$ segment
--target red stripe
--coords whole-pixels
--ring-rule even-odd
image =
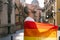
[[[24,23],[24,29],[37,29],[37,27],[35,23],[36,22],[27,21],[25,22]]]

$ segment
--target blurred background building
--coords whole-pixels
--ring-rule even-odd
[[[32,0],[31,4],[35,5],[37,9],[38,6],[39,8],[39,4],[38,0]]]
[[[60,0],[45,0],[44,3],[44,8],[45,12],[44,10],[45,19],[48,19],[48,23],[51,23],[56,25],[60,25],[60,3],[59,5]]]
[[[14,11],[15,13],[14,8],[14,0],[0,0],[0,5],[1,3],[0,8],[0,36],[3,35],[11,33],[16,30],[15,29],[15,27],[16,29],[15,24],[15,15]],[[13,28],[14,28],[14,29],[13,29]]]
[[[15,21],[17,28],[17,30],[21,30],[19,29],[23,28],[23,24],[25,17],[23,10],[24,11],[23,9],[25,4],[25,0],[15,0]]]
[[[45,20],[49,19],[48,20],[48,23],[50,23],[54,24],[55,22],[55,17],[54,19],[55,13],[55,0],[44,0],[44,8],[45,12],[44,10]]]
[[[60,25],[60,20],[59,22],[60,18],[60,3],[59,5],[60,0],[44,0],[44,8],[45,12],[44,10],[45,18],[46,19],[48,19],[48,23],[51,23],[56,25]]]

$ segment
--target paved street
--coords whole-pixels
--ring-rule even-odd
[[[24,40],[24,36],[23,38],[24,34],[24,32],[23,34],[24,30],[20,30],[18,31],[14,34],[12,34],[13,38],[12,40]],[[11,40],[11,35],[9,35],[6,37],[0,38],[0,40]],[[60,32],[59,30],[58,32],[58,33],[57,37],[58,35],[57,39],[59,40]]]
[[[13,39],[12,40],[23,40],[24,38],[23,39],[24,34],[23,31],[25,30],[20,30],[15,33],[16,34],[9,35],[6,37],[0,38],[0,40],[11,40],[11,35],[12,37],[13,35]]]
[[[25,30],[19,30],[21,31],[17,31],[15,35],[14,33],[13,40],[23,40],[24,38],[23,39],[24,35],[23,31]]]

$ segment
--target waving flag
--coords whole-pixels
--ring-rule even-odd
[[[57,31],[58,27],[51,24],[43,23],[39,23],[32,21],[25,21],[24,24],[24,40],[57,40]]]

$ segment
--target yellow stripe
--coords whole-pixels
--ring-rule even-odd
[[[55,37],[51,38],[53,37],[45,37],[47,38],[41,37],[24,37],[24,40],[57,40],[57,38]]]
[[[55,30],[50,30],[46,32],[39,32],[39,30],[35,29],[24,29],[24,36],[36,37],[49,37],[47,36],[52,37],[56,37],[57,35],[57,31]]]
[[[48,24],[38,23],[36,22],[37,29],[41,32],[43,32],[47,31],[52,28],[54,27]]]

